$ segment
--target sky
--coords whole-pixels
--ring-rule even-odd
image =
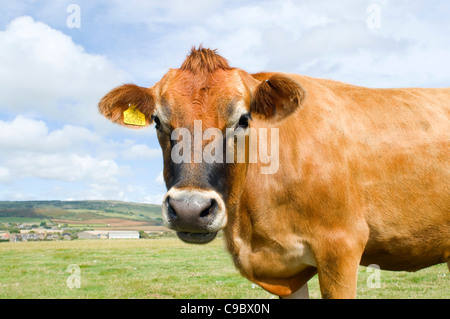
[[[166,191],[162,176],[162,155],[153,125],[141,130],[133,130],[111,123],[98,113],[98,100],[115,87],[127,82],[147,87],[154,85],[170,68],[180,67],[191,47],[201,45],[215,49],[234,66],[250,72],[279,71],[331,79],[368,87],[450,87],[450,1],[358,0],[265,1],[211,0],[132,0],[128,1],[0,0],[0,200],[94,200],[101,199],[160,204]]]

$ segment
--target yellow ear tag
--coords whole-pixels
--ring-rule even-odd
[[[135,105],[131,104],[129,104],[129,108],[125,111],[123,112],[124,118],[124,123],[126,124],[140,126],[145,126],[146,122],[145,115],[138,110]]]

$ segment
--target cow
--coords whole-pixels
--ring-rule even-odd
[[[236,267],[242,275],[271,293],[283,298],[308,296],[307,281],[317,274],[322,298],[356,298],[358,266],[376,264],[382,269],[396,271],[414,271],[449,261],[450,257],[450,88],[367,88],[325,79],[279,72],[248,73],[242,69],[230,67],[229,62],[216,51],[200,47],[192,49],[179,69],[171,69],[152,87],[146,88],[131,84],[124,84],[107,93],[99,103],[99,111],[113,122],[132,128],[144,127],[154,123],[163,155],[164,166],[163,175],[168,191],[163,200],[162,213],[166,225],[177,232],[179,238],[185,242],[201,244],[213,240],[222,229],[227,247]],[[219,150],[242,149],[246,152],[243,161],[195,161],[195,149],[204,151],[213,135],[185,145],[184,154],[188,160],[174,160],[174,150],[185,138],[173,133],[181,128],[193,135],[195,130],[204,133],[211,128],[223,133],[215,144]],[[258,135],[265,128],[277,138],[266,142],[278,146],[277,170],[264,174],[261,169],[268,165],[259,158],[251,162],[248,154],[251,147],[250,129]],[[141,124],[126,122],[123,114],[131,109],[141,115]],[[231,137],[224,133],[230,129],[235,133]]]

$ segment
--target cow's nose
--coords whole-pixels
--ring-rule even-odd
[[[176,199],[169,196],[166,198],[167,212],[167,217],[172,229],[179,231],[196,233],[201,232],[207,232],[208,227],[215,219],[218,209],[218,204],[216,200],[204,196],[192,197],[188,199]]]

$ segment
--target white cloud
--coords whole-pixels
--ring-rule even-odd
[[[31,152],[23,152],[20,156],[14,157],[6,161],[6,163],[16,176],[21,178],[34,177],[46,179],[58,180],[70,182],[92,180],[101,181],[106,183],[115,182],[119,173],[119,167],[113,160],[99,160],[89,155],[69,154],[47,154]]]
[[[2,89],[0,93],[0,102],[4,108],[14,112],[24,112],[55,119],[62,119],[67,122],[90,123],[97,123],[99,118],[96,105],[101,97],[113,87],[123,82],[126,77],[124,72],[116,69],[105,57],[93,54],[86,53],[83,47],[76,45],[70,37],[61,32],[56,30],[41,22],[37,22],[28,16],[15,18],[7,27],[5,31],[0,31],[0,85]]]
[[[165,183],[163,175],[163,171],[161,171],[158,175],[155,180],[156,183],[161,185],[165,185]]]
[[[162,153],[162,152],[160,148],[156,149],[152,149],[147,146],[148,145],[140,144],[136,144],[138,145],[133,145],[127,149],[123,151],[123,157],[127,159],[140,160],[159,158],[161,157]]]
[[[85,128],[66,124],[63,128],[50,131],[46,123],[42,121],[30,119],[20,115],[10,122],[0,121],[0,147],[2,151],[0,155],[0,164],[8,169],[0,171],[0,181],[7,179],[10,174],[18,178],[34,177],[66,181],[79,181],[88,179],[106,181],[113,181],[119,174],[118,165],[110,159],[101,159],[90,156],[92,145],[97,145],[103,143],[99,136]]]
[[[146,196],[143,198],[143,202],[146,203],[160,205],[162,204],[165,193],[160,193],[158,194],[150,195]]]
[[[5,183],[5,184],[10,182],[11,180],[11,175],[9,169],[5,167],[0,167],[0,183]]]
[[[104,140],[97,134],[86,128],[72,125],[65,125],[61,128],[50,128],[46,122],[32,119],[19,115],[15,119],[8,121],[0,121],[0,185],[8,185],[8,189],[0,191],[0,199],[15,199],[20,194],[30,199],[54,198],[99,199],[141,200],[149,194],[148,185],[141,187],[130,188],[129,183],[138,185],[143,180],[148,180],[152,173],[148,171],[149,161],[153,159],[160,161],[160,149],[150,149],[146,144],[136,144],[132,139],[118,140]],[[127,159],[123,164],[117,154],[122,154]],[[132,159],[137,160],[131,168],[127,162]]]
[[[116,184],[111,184],[93,183],[89,185],[89,189],[77,195],[80,198],[85,198],[89,200],[112,199],[116,200],[129,201],[129,200],[126,196],[124,191],[120,185]]]
[[[0,121],[0,147],[5,151],[10,152],[16,150],[21,150],[34,151],[38,150],[42,152],[51,151],[77,150],[85,144],[100,143],[101,137],[84,127],[69,125],[64,125],[64,127],[50,132],[45,122],[41,120],[35,120],[19,115],[11,122]]]
[[[202,43],[206,46],[219,49],[220,53],[229,60],[231,65],[242,68],[250,72],[266,71],[282,71],[338,80],[362,85],[380,87],[411,86],[448,86],[448,65],[446,56],[450,55],[450,43],[448,39],[449,23],[444,12],[449,9],[449,4],[425,4],[417,1],[405,2],[382,0],[364,2],[355,0],[333,1],[253,1],[242,4],[223,2],[214,2],[216,6],[206,7],[198,13],[188,11],[182,19],[174,19],[183,7],[164,4],[147,7],[141,13],[135,6],[134,11],[140,21],[159,12],[158,19],[147,19],[149,26],[167,22],[171,27],[165,30],[160,42],[164,52],[164,59],[158,51],[152,59],[152,64],[166,65],[170,67],[177,67],[190,47]],[[376,5],[380,15],[379,25],[375,28],[369,26],[367,22],[373,12],[368,9],[370,5]],[[173,64],[167,65],[167,60],[172,60]],[[121,6],[114,4],[116,10]],[[191,5],[188,1],[184,6]]]
[[[125,2],[118,0],[113,0],[108,8],[106,19],[112,19],[117,23],[130,23],[130,17],[132,17],[132,22],[145,24],[151,27],[162,23],[171,24],[175,22],[180,24],[193,23],[206,19],[222,8],[226,1],[222,0],[193,0],[187,1],[183,0],[165,1],[154,1],[132,0]]]

